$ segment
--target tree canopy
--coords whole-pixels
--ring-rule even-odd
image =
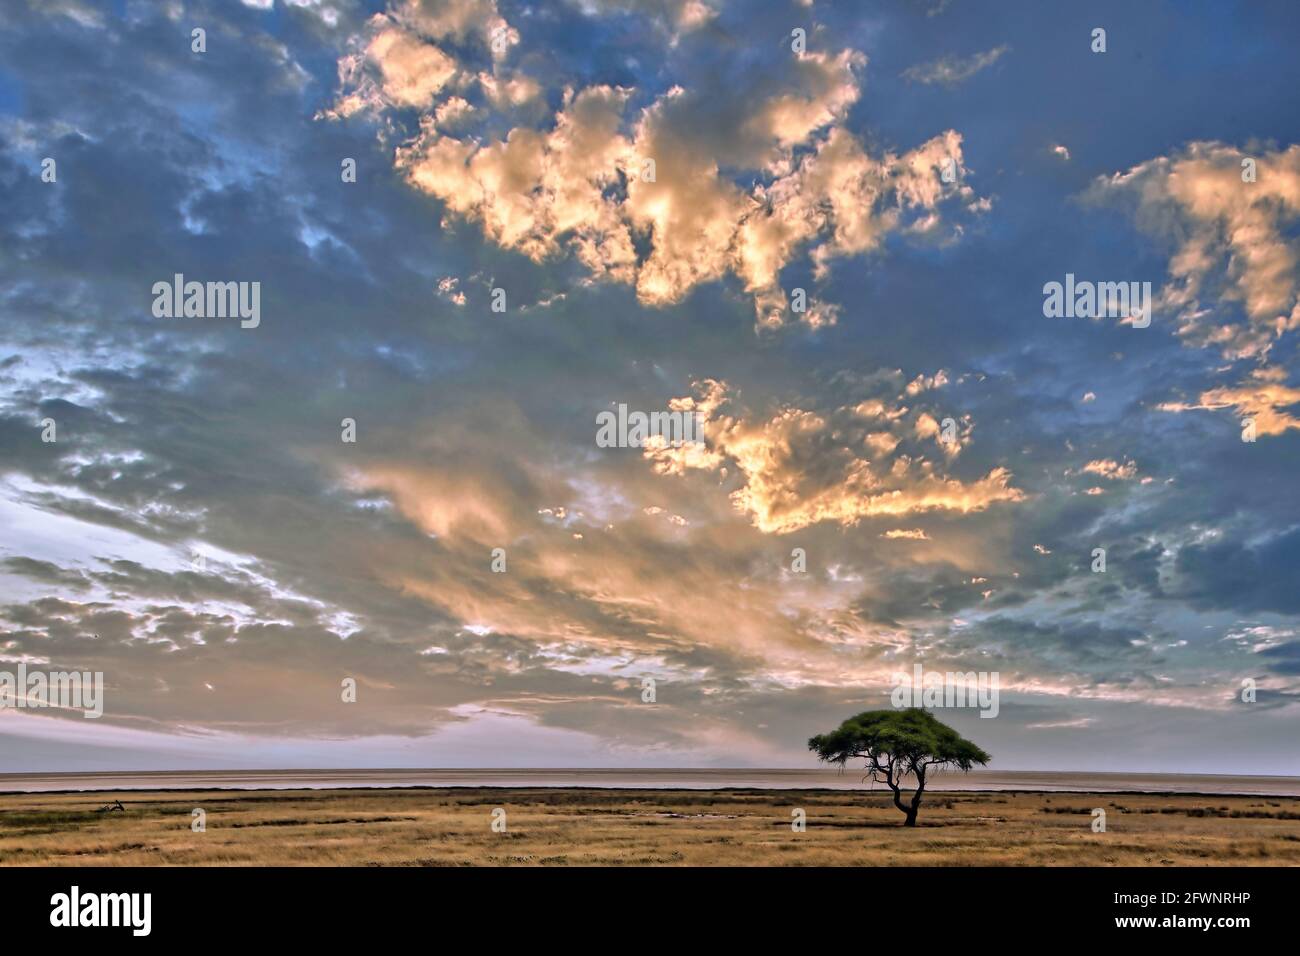
[[[851,759],[864,759],[870,779],[887,783],[893,792],[895,806],[907,815],[906,825],[913,826],[925,787],[927,774],[933,768],[952,767],[966,772],[976,765],[985,765],[992,759],[990,755],[921,708],[865,711],[846,720],[835,731],[811,738],[807,745],[824,761],[844,765]],[[902,783],[907,776],[916,779],[917,788],[909,804],[902,801]]]

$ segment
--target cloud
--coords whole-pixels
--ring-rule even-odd
[[[1271,670],[1280,674],[1300,676],[1300,641],[1290,641],[1258,652],[1266,659]]]
[[[477,35],[485,44],[502,30],[507,31],[509,43],[518,42],[518,35],[499,14],[496,0],[406,0],[391,7],[391,17],[406,23],[429,38],[463,40],[472,35]]]
[[[1233,410],[1237,416],[1253,419],[1257,436],[1275,436],[1300,427],[1300,419],[1292,410],[1300,400],[1300,390],[1288,384],[1286,371],[1271,358],[1280,339],[1300,326],[1300,242],[1295,231],[1300,221],[1300,144],[1277,150],[1242,150],[1213,140],[1189,143],[1179,154],[1149,160],[1111,178],[1099,180],[1086,195],[1096,202],[1121,200],[1131,205],[1138,227],[1172,245],[1170,280],[1158,298],[1176,313],[1180,338],[1188,345],[1216,349],[1229,359],[1254,361],[1256,365],[1240,383],[1201,389],[1197,401],[1163,401],[1156,407],[1168,412]]]
[[[354,50],[338,60],[339,85],[350,90],[330,108],[320,111],[319,118],[344,119],[359,113],[379,114],[389,109],[435,110],[434,97],[445,88],[460,89],[473,78],[478,79],[493,102],[513,105],[529,99],[537,91],[526,77],[499,79],[494,73],[466,71],[454,56],[438,45],[444,40],[463,41],[473,35],[497,57],[519,42],[519,34],[498,14],[495,0],[452,0],[443,3],[430,0],[401,0],[370,19],[362,33],[353,36],[348,43]],[[436,108],[465,101],[454,95]]]
[[[661,29],[673,35],[674,43],[679,34],[694,31],[707,25],[717,17],[721,0],[570,0],[581,12],[594,16],[608,16],[615,13],[636,14],[647,17]]]
[[[1065,179],[1003,190],[996,211],[974,193],[968,139],[916,105],[934,88],[874,79],[852,45],[902,49],[909,26],[892,7],[867,20],[842,4],[806,10],[812,54],[790,56],[788,10],[725,8],[691,22],[687,4],[559,4],[527,15],[515,4],[396,4],[384,15],[332,0],[301,15],[211,5],[208,37],[229,37],[216,60],[191,56],[164,7],[78,20],[18,4],[0,39],[0,106],[21,104],[23,119],[0,119],[4,323],[0,333],[0,654],[105,671],[110,684],[104,722],[20,716],[3,733],[11,765],[399,765],[459,754],[498,765],[585,759],[592,764],[798,763],[809,731],[888,700],[889,674],[914,662],[1003,672],[1003,718],[969,723],[1003,759],[1047,767],[1083,732],[1116,767],[1200,769],[1209,742],[1247,773],[1294,763],[1295,673],[1293,635],[1296,497],[1288,446],[1295,412],[1289,336],[1215,393],[1219,346],[1198,357],[1158,333],[1130,348],[1101,328],[1052,327],[1009,305],[1083,245],[1122,267],[1135,259],[1091,219],[1061,231]],[[254,333],[149,317],[149,285],[179,272],[263,280],[265,321]],[[654,410],[670,403],[707,413],[704,446],[594,448],[592,414],[614,401]],[[1272,409],[1284,441],[1188,441],[1186,423],[1152,410],[1171,399],[1231,416]],[[1052,137],[1121,157],[1146,114],[1120,98],[1104,143],[1063,115]],[[1197,300],[1218,324],[1249,325],[1227,250]],[[1173,116],[1190,101],[1222,116],[1229,94],[1185,71],[1158,103]],[[995,126],[1068,89],[1051,80],[994,104]],[[1238,675],[1260,673],[1262,706],[1223,709]],[[980,141],[990,170],[1015,170],[1017,139]],[[817,336],[746,338],[757,324],[819,326]],[[1013,24],[1018,51],[1048,24],[1035,16]],[[642,675],[659,678],[661,707],[640,706]],[[508,287],[509,313],[489,314],[484,291]],[[1272,642],[1242,646],[1223,635],[1268,629]],[[1260,43],[1252,62],[1276,72],[1288,64]],[[342,677],[358,677],[361,705],[341,705]],[[1127,59],[1112,64],[1124,89],[1142,82]],[[59,158],[58,185],[38,181],[44,155]],[[984,209],[994,228],[952,241]],[[1090,547],[1107,548],[1107,574],[1089,573]],[[338,183],[342,156],[358,159],[358,182]],[[43,417],[58,419],[58,443],[39,441]],[[1157,481],[1127,473],[1134,448]],[[342,417],[357,421],[356,443],[338,441]],[[492,547],[506,549],[509,573],[491,571]],[[643,158],[659,158],[656,183],[641,180]],[[1155,735],[1135,749],[1134,725]]]
[[[1098,459],[1090,461],[1083,466],[1082,472],[1088,474],[1095,474],[1109,479],[1130,480],[1137,476],[1137,468],[1135,463],[1130,460],[1122,464],[1113,459]]]
[[[1161,294],[1161,303],[1176,311],[1180,334],[1189,345],[1217,348],[1230,358],[1263,358],[1281,335],[1300,326],[1300,301],[1297,297],[1298,246],[1295,229],[1300,213],[1300,144],[1281,150],[1245,151],[1214,140],[1188,143],[1180,153],[1145,161],[1124,172],[1097,181],[1087,195],[1090,200],[1100,202],[1122,199],[1132,205],[1139,228],[1173,245],[1169,268],[1170,281]],[[1243,159],[1256,163],[1256,181],[1244,181]],[[1223,306],[1237,306],[1242,312],[1240,320]]]
[[[10,557],[0,561],[0,567],[13,574],[20,575],[46,584],[59,586],[76,591],[84,591],[90,586],[83,572],[63,568],[51,562],[22,557]]]
[[[874,399],[821,412],[786,405],[766,418],[724,411],[732,404],[725,384],[711,381],[702,384],[702,398],[693,406],[702,417],[707,449],[690,446],[674,448],[658,443],[646,448],[644,454],[662,474],[682,474],[694,468],[725,472],[733,467],[744,481],[730,496],[734,507],[750,517],[755,527],[765,533],[789,533],[826,520],[849,527],[870,516],[897,517],[932,511],[979,512],[998,502],[1021,502],[1025,494],[1011,484],[1011,472],[996,466],[983,477],[968,482],[940,473],[920,443],[933,433],[916,427],[916,421],[934,419],[893,399]]]
[[[950,56],[926,63],[912,66],[903,72],[903,77],[911,82],[917,82],[927,85],[936,84],[951,88],[961,84],[979,72],[993,65],[1003,56],[1010,51],[1010,47],[1004,44],[965,58]]]
[[[1250,541],[1216,536],[1186,543],[1178,549],[1164,593],[1187,601],[1199,607],[1234,608],[1249,612],[1269,611],[1284,615],[1293,615],[1300,611],[1300,592],[1294,587],[1294,569],[1300,558],[1300,528],[1291,528]]]
[[[419,38],[395,28],[381,30],[372,40],[366,50],[367,58],[379,65],[382,77],[382,90],[385,97],[397,106],[421,107],[428,106],[433,98],[457,72],[455,60],[432,45],[422,42]]]
[[[904,154],[869,155],[855,136],[836,126],[788,173],[753,191],[757,207],[740,221],[736,246],[737,270],[753,294],[761,325],[778,326],[785,322],[786,295],[777,283],[779,271],[803,244],[812,244],[809,254],[818,275],[826,275],[833,259],[876,251],[888,235],[921,220],[947,199],[956,197],[974,207],[976,201],[970,186],[943,183],[940,170],[949,161],[959,175],[963,170],[962,137],[951,130]]]
[[[504,142],[485,145],[444,135],[429,124],[419,138],[398,150],[396,164],[413,186],[442,198],[450,212],[478,222],[493,241],[540,261],[556,254],[565,241],[593,274],[630,281],[637,265],[630,226],[604,193],[618,181],[620,167],[630,162],[631,144],[619,132],[620,114],[629,92],[613,87],[592,87],[571,97],[557,116],[554,128],[546,134],[523,128],[514,129]]]
[[[340,60],[341,89],[336,104],[320,116],[337,120],[364,111],[379,117],[405,105],[421,107],[420,131],[397,148],[395,166],[412,186],[441,200],[452,215],[476,223],[493,242],[540,262],[572,253],[594,279],[633,285],[642,304],[657,307],[679,303],[698,286],[735,274],[753,298],[759,327],[778,327],[793,319],[815,330],[836,324],[840,307],[813,297],[800,312],[790,311],[779,273],[806,249],[820,278],[834,258],[875,251],[892,231],[935,232],[939,206],[952,198],[976,210],[980,202],[959,177],[963,172],[961,136],[951,130],[908,152],[873,155],[841,124],[861,93],[855,73],[866,61],[857,51],[811,52],[795,57],[778,73],[758,77],[751,87],[718,96],[674,86],[632,115],[625,111],[637,90],[603,85],[565,89],[549,128],[515,124],[501,135],[496,114],[541,97],[538,81],[518,73],[508,79],[485,73],[460,78],[456,64],[431,41],[406,31],[424,22],[405,11],[376,17],[365,53]],[[470,83],[476,83],[484,99],[480,109],[464,97]],[[475,127],[453,137],[448,128],[452,115],[461,126],[472,120]],[[955,174],[946,183],[940,173],[945,166]]]
[[[1300,429],[1300,417],[1290,410],[1300,404],[1300,389],[1285,383],[1286,371],[1279,366],[1263,366],[1253,370],[1248,380],[1239,385],[1211,388],[1201,393],[1196,403],[1166,402],[1158,406],[1162,411],[1181,412],[1196,410],[1217,411],[1232,408],[1238,416],[1253,418],[1256,436],[1276,436],[1293,429]]]

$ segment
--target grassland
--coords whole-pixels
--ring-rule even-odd
[[[634,865],[1090,865],[1300,865],[1300,798],[1278,797],[1054,793],[958,793],[929,795],[917,828],[900,827],[902,816],[882,795],[834,791],[519,789],[450,789],[66,793],[0,795],[0,865],[377,865],[381,866]],[[1106,810],[1106,833],[1092,832],[1093,807]],[[791,824],[796,807],[806,813],[806,831],[794,833]],[[505,809],[505,833],[492,830],[493,809]],[[204,833],[190,828],[196,807],[207,815]],[[98,808],[119,799],[124,811],[98,812]]]

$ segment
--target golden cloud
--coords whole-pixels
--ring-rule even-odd
[[[1158,406],[1162,411],[1183,412],[1191,410],[1220,410],[1232,408],[1241,416],[1253,418],[1256,434],[1262,436],[1279,435],[1291,429],[1300,429],[1300,418],[1288,410],[1300,403],[1300,389],[1284,384],[1285,373],[1280,367],[1265,366],[1254,370],[1249,381],[1237,386],[1213,388],[1200,394],[1198,403],[1165,403]]]
[[[1154,158],[1096,184],[1090,194],[1093,200],[1123,195],[1135,201],[1137,222],[1143,230],[1175,242],[1175,251],[1169,263],[1170,283],[1161,295],[1162,304],[1177,310],[1180,334],[1193,346],[1220,348],[1227,357],[1264,357],[1277,337],[1300,326],[1300,300],[1297,296],[1297,241],[1294,229],[1300,210],[1300,144],[1281,150],[1244,151],[1218,142],[1192,142],[1178,156]],[[1245,318],[1241,322],[1201,303],[1207,296],[1222,302],[1240,302]],[[1253,180],[1245,166],[1253,166]]]
[[[395,150],[395,164],[412,186],[441,200],[452,215],[479,225],[489,240],[539,261],[563,252],[573,253],[595,278],[633,285],[646,306],[676,304],[699,285],[735,273],[753,298],[758,327],[777,327],[792,319],[814,329],[836,324],[839,308],[804,294],[792,307],[778,279],[781,270],[807,248],[821,277],[832,259],[872,251],[893,230],[938,227],[938,205],[951,197],[983,209],[961,178],[961,136],[950,130],[907,153],[872,156],[840,123],[861,92],[855,73],[866,61],[856,50],[800,54],[785,87],[757,96],[750,112],[723,132],[699,121],[700,100],[676,86],[629,120],[623,113],[631,91],[602,85],[566,93],[550,130],[515,124],[503,138],[450,135],[449,126],[486,113],[464,98],[475,83],[493,112],[540,102],[537,81],[499,65],[491,72],[466,73],[434,42],[498,18],[494,2],[462,0],[446,9],[409,2],[371,20],[371,36],[362,49],[340,60],[341,93],[328,119],[411,106],[424,111],[419,134]],[[755,184],[744,189],[731,178],[736,170],[751,170]],[[686,3],[679,13],[691,21],[705,8]],[[633,237],[645,237],[647,249],[639,254]],[[956,174],[944,183],[941,167]]]
[[[694,468],[721,472],[734,467],[744,484],[731,493],[732,505],[764,533],[788,533],[822,521],[851,525],[872,516],[902,516],[931,511],[975,512],[998,502],[1022,501],[1025,493],[1011,485],[1012,475],[1006,468],[995,468],[982,478],[968,482],[936,473],[935,462],[913,447],[917,437],[928,433],[918,422],[933,422],[933,416],[893,401],[875,400],[838,408],[827,414],[785,406],[766,419],[720,412],[729,403],[725,384],[711,381],[701,384],[701,399],[693,406],[703,419],[705,446],[685,445],[673,449],[660,442],[645,448],[643,453],[660,473],[681,475]]]

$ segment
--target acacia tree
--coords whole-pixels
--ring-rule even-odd
[[[880,710],[864,712],[845,720],[835,731],[811,738],[807,744],[824,761],[845,765],[849,759],[865,759],[869,778],[886,783],[892,791],[895,806],[906,815],[905,826],[914,826],[926,784],[927,774],[932,768],[954,767],[967,772],[975,765],[987,765],[990,755],[921,708],[908,708],[900,710]],[[909,776],[915,779],[917,787],[908,804],[903,801],[902,782]]]

